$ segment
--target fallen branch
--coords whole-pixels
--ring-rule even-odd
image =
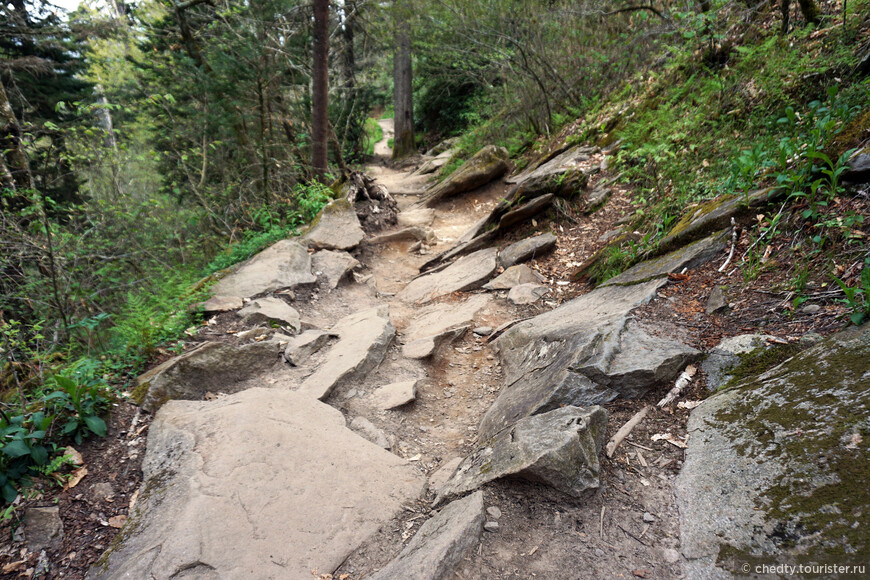
[[[643,419],[648,413],[652,407],[648,405],[639,411],[615,433],[613,437],[608,442],[606,446],[606,454],[608,458],[612,457],[616,449],[620,444]]]
[[[693,365],[689,365],[681,374],[678,378],[674,386],[657,404],[658,407],[663,407],[671,403],[678,397],[681,392],[689,383],[697,371],[696,367]]]
[[[732,235],[731,246],[729,254],[726,260],[718,270],[719,273],[722,273],[727,267],[730,263],[733,258],[735,252],[736,244],[738,237],[738,229],[735,220],[732,216],[731,221],[732,231]]]

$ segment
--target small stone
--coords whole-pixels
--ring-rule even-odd
[[[113,498],[115,493],[113,488],[111,484],[107,482],[101,482],[95,484],[92,489],[93,494],[94,498],[98,501],[105,501]]]
[[[648,523],[652,523],[656,521],[656,518],[652,514],[648,512],[644,512],[642,517],[644,522]]]
[[[244,319],[248,323],[261,325],[266,324],[270,325],[275,324],[292,327],[297,332],[301,327],[300,316],[298,312],[281,299],[274,297],[266,297],[252,301],[244,308],[238,311],[238,315]]]
[[[56,549],[61,546],[63,539],[63,523],[60,517],[58,506],[46,507],[28,508],[25,512],[22,524],[24,537],[29,551],[38,552],[44,549]]]
[[[673,564],[680,560],[680,555],[678,551],[672,548],[667,548],[662,550],[661,554],[665,562]]]
[[[480,336],[488,336],[492,334],[493,328],[486,326],[478,327],[473,329],[473,334]]]
[[[344,397],[346,401],[350,399],[357,395],[358,393],[356,389],[351,389],[351,390],[347,392]]]
[[[500,509],[496,506],[492,506],[487,508],[486,512],[493,520],[497,520],[501,518],[502,513]]]
[[[807,314],[811,314],[809,315],[815,314],[821,311],[821,306],[817,304],[809,304],[801,307],[801,312]]]
[[[508,299],[516,305],[521,305],[532,304],[540,299],[549,292],[549,288],[545,286],[531,283],[532,284],[523,284],[513,287],[508,294]]]
[[[484,530],[488,531],[489,532],[496,532],[499,530],[499,526],[498,522],[493,521],[489,521],[484,524]]]
[[[358,416],[350,423],[350,428],[364,438],[378,446],[385,449],[390,449],[391,446],[384,432],[377,427],[364,417]]]
[[[393,409],[408,404],[416,399],[417,379],[393,383],[378,388],[373,394],[373,398],[375,403],[380,409],[387,410]]]
[[[724,294],[722,286],[717,285],[713,288],[707,301],[706,312],[708,316],[711,315],[721,313],[728,309],[728,304]]]
[[[597,557],[603,557],[605,554],[605,552],[599,548],[595,548],[594,552]]]

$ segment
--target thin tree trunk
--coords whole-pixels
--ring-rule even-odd
[[[315,174],[322,181],[327,170],[328,160],[328,44],[329,22],[329,5],[328,0],[314,0],[314,39],[312,119],[312,166]]]
[[[33,182],[27,157],[21,142],[22,131],[9,100],[3,84],[0,79],[0,152],[5,155],[6,172],[12,177],[15,189],[22,191],[33,188]]]
[[[393,159],[398,159],[414,153],[415,149],[413,105],[411,44],[406,19],[397,13],[396,22],[396,50],[394,56],[394,142],[392,154]]]

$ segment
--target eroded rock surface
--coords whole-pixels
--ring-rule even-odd
[[[429,189],[424,196],[420,203],[427,207],[432,207],[444,199],[475,189],[500,177],[507,172],[509,155],[506,149],[488,144],[479,151],[443,181]]]
[[[281,240],[242,264],[211,287],[214,296],[248,298],[277,290],[313,284],[317,281],[311,270],[311,259],[305,247],[295,240]]]
[[[298,366],[307,361],[310,356],[327,345],[330,340],[338,338],[337,334],[316,329],[310,329],[290,339],[287,344],[284,353],[284,357],[287,362],[294,366]]]
[[[89,578],[243,578],[282,579],[311,577],[311,570],[334,570],[358,546],[401,511],[403,503],[414,500],[422,490],[423,478],[411,464],[367,441],[346,428],[342,413],[309,397],[293,392],[256,388],[211,402],[171,402],[163,407],[150,427],[147,452],[143,465],[143,484],[139,498],[117,540],[90,572]]]
[[[384,305],[349,315],[338,322],[329,332],[339,335],[339,340],[326,354],[316,371],[304,380],[297,392],[318,399],[323,400],[340,384],[362,378],[371,370],[379,365],[395,335],[395,330],[389,318],[389,308]]]
[[[686,578],[731,578],[745,562],[865,564],[870,544],[866,518],[870,497],[867,431],[870,414],[870,324],[834,335],[757,377],[749,377],[737,386],[714,394],[692,411],[688,425],[689,440],[685,463],[676,483],[681,525],[681,543]]]
[[[504,290],[512,288],[521,284],[538,284],[547,279],[545,277],[534,270],[523,264],[508,267],[504,272],[490,282],[484,285],[483,288],[489,290]]]
[[[335,289],[344,280],[348,278],[354,269],[360,266],[360,262],[346,252],[342,252],[327,250],[323,250],[314,254],[312,258],[312,268],[315,274],[323,278],[323,282],[328,289]]]
[[[494,274],[497,268],[497,259],[498,251],[493,248],[488,248],[463,257],[444,269],[440,271],[424,275],[413,280],[397,294],[397,298],[405,302],[422,304],[455,292],[472,290],[480,287]]]
[[[508,268],[514,265],[542,255],[556,247],[556,236],[548,232],[541,235],[531,237],[521,240],[510,245],[500,252],[499,257],[499,262],[502,267]]]
[[[310,246],[318,249],[335,250],[349,250],[354,248],[365,238],[365,234],[361,226],[353,205],[345,198],[332,201],[326,205],[317,218],[312,222],[312,226],[303,237],[308,242]]]
[[[291,327],[295,332],[301,329],[300,313],[279,298],[275,297],[264,297],[250,302],[242,309],[237,314],[249,323],[257,325],[262,324],[269,325],[274,324]]]
[[[399,555],[377,573],[369,577],[369,580],[395,580],[399,579],[430,580],[442,580],[450,578],[455,567],[478,542],[483,529],[484,517],[483,492],[476,492],[463,499],[457,500],[444,507],[438,514],[427,520]]]
[[[604,441],[608,415],[607,410],[597,406],[585,408],[567,406],[545,413],[525,418],[489,439],[482,439],[481,447],[464,459],[448,482],[439,489],[436,505],[454,496],[476,489],[485,483],[505,476],[514,476],[545,484],[572,496],[583,497],[586,491],[599,487],[599,454]]]

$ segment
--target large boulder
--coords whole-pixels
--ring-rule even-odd
[[[764,563],[839,564],[865,564],[870,545],[866,514],[870,503],[870,450],[870,370],[870,324],[835,335],[760,375],[748,377],[739,384],[711,396],[692,412],[688,424],[689,437],[685,463],[676,483],[681,527],[681,544],[686,578],[719,578],[744,577],[744,566]]]
[[[308,242],[309,246],[317,249],[336,250],[349,250],[354,248],[365,238],[365,234],[361,226],[354,207],[349,200],[343,198],[329,202],[312,222],[311,227],[302,237]]]
[[[431,356],[441,345],[460,337],[468,330],[475,315],[491,301],[488,296],[481,294],[470,297],[462,302],[445,304],[433,304],[420,309],[401,334],[404,345],[403,352],[404,357],[417,359]]]
[[[429,189],[419,203],[427,207],[432,207],[441,201],[459,194],[473,190],[502,176],[507,172],[509,155],[505,148],[489,145],[484,147],[443,181]]]
[[[164,580],[183,578],[311,578],[312,570],[331,571],[380,528],[402,511],[402,505],[418,498],[425,482],[417,469],[404,460],[372,444],[346,428],[341,412],[306,396],[282,390],[257,388],[211,402],[170,402],[161,409],[150,427],[140,495],[123,530],[87,576],[92,579],[125,578]]]
[[[404,302],[422,304],[450,294],[454,292],[473,290],[482,286],[496,272],[498,251],[494,248],[487,248],[463,257],[441,271],[427,274],[414,279],[395,296]]]
[[[424,523],[412,539],[396,558],[367,580],[395,580],[399,579],[428,580],[444,580],[452,577],[453,570],[477,543],[483,530],[484,518],[483,492],[477,492],[462,499],[452,502]]]
[[[395,335],[395,329],[390,321],[388,306],[383,305],[352,314],[342,319],[330,330],[330,334],[339,335],[339,340],[325,355],[316,371],[303,381],[297,392],[324,401],[337,386],[362,379],[381,363]]]
[[[215,284],[211,290],[215,296],[246,298],[282,289],[314,284],[317,278],[311,273],[311,259],[305,247],[294,240],[281,240],[242,264]]]
[[[480,435],[484,439],[527,416],[544,412],[566,405],[584,406],[609,402],[619,397],[639,398],[655,385],[673,380],[683,367],[699,358],[699,352],[677,341],[659,337],[643,325],[630,321],[630,311],[652,299],[665,281],[655,280],[628,287],[612,286],[599,289],[565,303],[555,309],[514,325],[495,342],[504,370],[504,389],[482,419]]]
[[[313,255],[312,260],[312,264],[315,275],[321,277],[325,286],[331,290],[337,288],[340,283],[348,277],[354,269],[360,266],[360,262],[346,252],[341,251],[321,250]]]
[[[595,153],[597,149],[578,145],[557,151],[555,155],[548,159],[544,159],[542,163],[532,166],[521,173],[505,179],[509,183],[522,184],[526,183],[531,184],[543,178],[565,174],[579,168],[590,159],[591,155]]]
[[[230,393],[239,389],[239,384],[256,374],[270,368],[280,361],[280,345],[276,342],[268,340],[238,347],[218,342],[206,342],[181,355],[169,360],[139,376],[136,380],[131,399],[147,411],[154,412],[166,402],[173,399],[200,400],[208,393]]]
[[[526,418],[491,438],[485,439],[479,448],[463,460],[451,478],[438,491],[436,505],[456,496],[476,489],[485,483],[507,476],[514,476],[545,484],[574,497],[583,497],[587,491],[598,489],[600,467],[598,457],[605,439],[608,414],[606,410],[597,406],[586,408],[568,406],[545,413]]]

